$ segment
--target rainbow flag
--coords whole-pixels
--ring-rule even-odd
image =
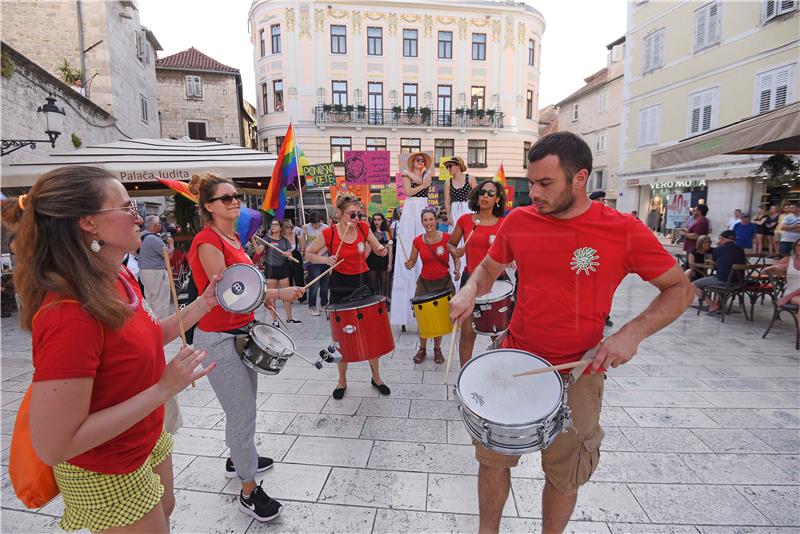
[[[248,242],[261,225],[263,218],[262,214],[258,211],[245,206],[241,205],[239,218],[237,220],[237,231],[243,244]],[[164,185],[175,191],[194,203],[198,204],[198,198],[191,193],[187,183],[175,180],[165,179],[158,179]]]
[[[501,163],[498,168],[497,172],[493,178],[493,181],[499,182],[501,184],[505,187],[507,184],[506,176],[504,170],[503,163]]]
[[[280,148],[271,179],[266,192],[262,210],[266,211],[278,218],[283,218],[286,204],[286,192],[288,186],[302,187],[298,179],[302,165],[309,164],[303,152],[297,144],[295,138],[292,124],[290,124]]]

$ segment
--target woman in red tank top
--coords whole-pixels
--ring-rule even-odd
[[[480,183],[477,188],[471,191],[468,201],[469,208],[477,213],[464,215],[458,220],[450,239],[448,247],[456,259],[466,255],[467,266],[461,278],[461,287],[467,283],[470,272],[474,271],[487,254],[502,222],[506,201],[504,188],[495,182],[486,180]],[[476,335],[471,321],[464,321],[461,325],[461,330],[459,344],[459,356],[462,367],[472,356]],[[464,246],[459,244],[462,237],[469,242]]]
[[[368,246],[376,256],[385,257],[388,253],[388,249],[379,243],[366,222],[358,221],[358,214],[361,203],[357,196],[348,193],[344,193],[337,196],[336,205],[338,223],[323,230],[322,234],[306,248],[306,260],[315,264],[335,265],[341,260],[340,264],[332,271],[329,281],[330,301],[334,304],[339,303],[361,286],[368,284],[367,274],[369,270],[365,260]],[[372,371],[372,384],[384,395],[390,395],[390,390],[380,377],[378,358],[368,360]],[[347,385],[346,375],[348,363],[341,361],[338,365],[339,373],[339,380],[332,397],[337,400],[343,398]],[[325,248],[329,250],[330,256],[318,255]]]
[[[226,416],[226,441],[230,449],[230,457],[225,464],[225,475],[229,478],[240,478],[242,489],[239,498],[239,510],[261,522],[272,520],[280,513],[281,504],[267,495],[255,481],[256,474],[272,467],[273,459],[258,456],[255,444],[255,428],[258,374],[244,364],[235,347],[235,333],[254,320],[254,313],[240,314],[228,312],[218,305],[209,315],[199,322],[194,335],[195,346],[205,348],[209,353],[206,363],[216,362],[220,370],[208,378]],[[209,279],[235,264],[252,264],[235,232],[235,225],[239,214],[241,196],[230,181],[213,175],[193,177],[189,190],[198,195],[198,210],[206,227],[193,238],[189,256],[192,273],[198,290],[203,291]],[[294,301],[304,293],[303,288],[286,287],[278,289],[266,289],[265,303],[274,308],[274,300]]]

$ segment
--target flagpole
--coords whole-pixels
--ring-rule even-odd
[[[293,144],[294,157],[296,162],[297,172],[297,183],[300,202],[300,209],[301,211],[300,215],[301,227],[304,227],[306,223],[303,196],[303,182],[305,177],[301,180],[302,167],[297,152],[297,136],[294,132],[293,124],[290,119],[290,125],[292,125],[294,141]]]

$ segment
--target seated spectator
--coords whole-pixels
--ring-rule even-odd
[[[751,252],[753,248],[753,242],[759,226],[751,222],[750,215],[747,213],[743,213],[741,217],[741,221],[734,226],[733,231],[735,235],[735,243],[747,252]]]
[[[796,240],[793,245],[793,250],[791,256],[784,257],[775,264],[762,270],[764,273],[774,275],[786,275],[786,284],[784,294],[777,302],[778,307],[788,304],[793,304],[800,305],[800,251],[800,240]]]
[[[695,250],[687,255],[687,262],[684,266],[686,276],[689,277],[690,281],[694,281],[703,277],[704,269],[697,266],[706,263],[706,257],[709,256],[709,260],[714,249],[711,246],[711,238],[707,235],[702,235],[697,240]]]
[[[714,275],[703,277],[693,282],[696,294],[699,298],[703,299],[703,289],[710,286],[720,286],[726,284],[731,273],[733,266],[737,264],[746,264],[746,259],[744,249],[735,243],[736,236],[733,230],[725,230],[720,234],[717,246],[713,251],[711,264],[715,267],[716,271]],[[704,299],[704,303],[708,306],[708,312],[711,316],[720,312],[720,305],[718,301],[710,299]],[[731,279],[735,283],[739,283],[742,279]]]

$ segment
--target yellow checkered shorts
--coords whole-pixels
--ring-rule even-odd
[[[95,532],[114,527],[129,525],[136,522],[157,505],[163,495],[164,489],[159,477],[152,469],[165,460],[172,452],[173,444],[171,435],[164,430],[147,460],[135,471],[123,475],[97,473],[80,468],[66,462],[56,465],[53,471],[65,505],[64,514],[58,526],[65,531],[85,529]]]

